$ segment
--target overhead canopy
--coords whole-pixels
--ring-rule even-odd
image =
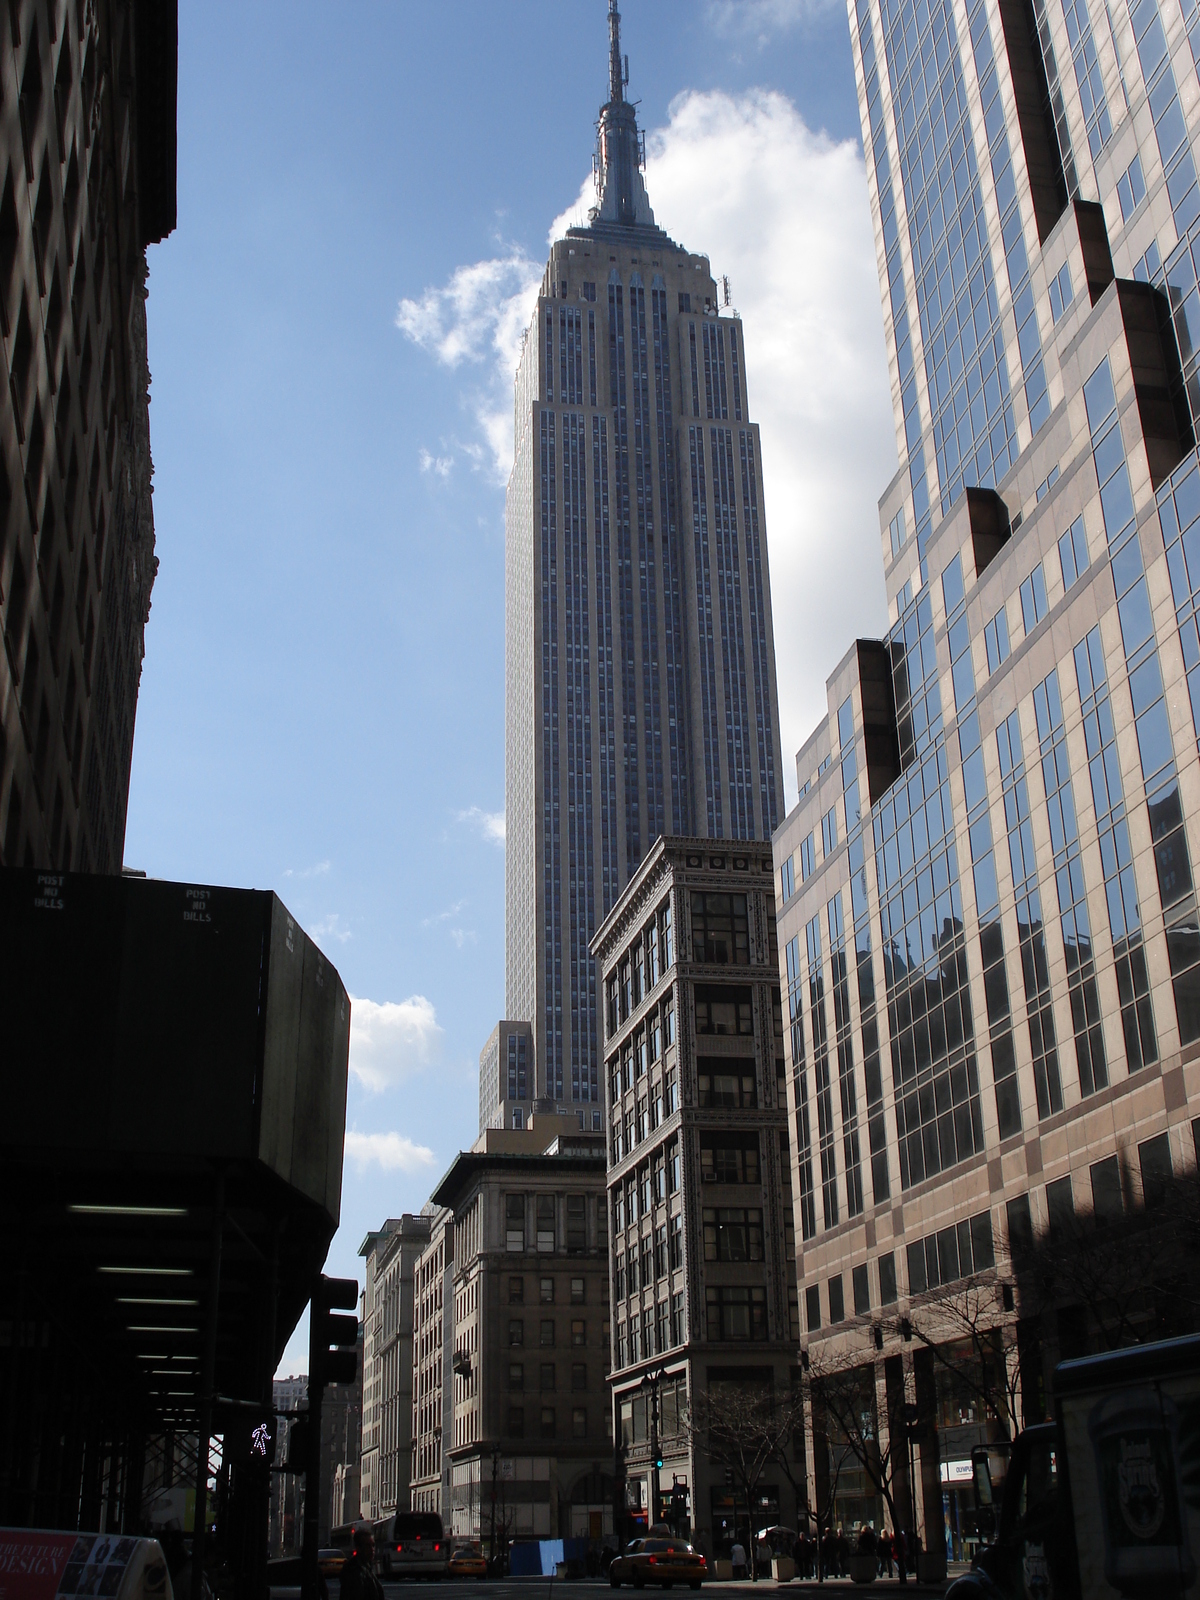
[[[220,1246],[215,1391],[232,1399],[260,1400],[322,1264],[339,1216],[350,1006],[338,974],[272,893],[122,878],[0,871],[0,1373],[14,1362],[24,1399],[10,1471],[0,1461],[0,1521],[56,1523],[49,1503],[38,1511],[38,1472],[28,1468],[80,1431],[133,1437],[194,1425],[214,1252]],[[11,1346],[2,1338],[6,1322],[18,1332]]]

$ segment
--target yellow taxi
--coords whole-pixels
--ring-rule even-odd
[[[319,1548],[318,1555],[318,1569],[320,1574],[325,1577],[340,1576],[348,1559],[348,1552],[344,1549],[336,1547]]]
[[[618,1588],[625,1582],[640,1588],[651,1582],[669,1590],[676,1582],[685,1583],[698,1590],[707,1575],[706,1558],[690,1544],[680,1539],[653,1537],[634,1540],[621,1555],[614,1558],[609,1569],[609,1579],[611,1587]]]
[[[487,1562],[482,1552],[481,1541],[473,1540],[457,1544],[450,1555],[448,1566],[448,1577],[484,1579],[487,1574]]]

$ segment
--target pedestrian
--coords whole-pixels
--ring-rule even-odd
[[[904,1585],[907,1581],[908,1545],[904,1530],[902,1528],[895,1531],[894,1540],[895,1557],[897,1565],[899,1582]]]
[[[890,1530],[886,1527],[881,1532],[878,1540],[879,1576],[892,1577],[892,1538]]]
[[[351,1557],[342,1568],[340,1594],[340,1600],[383,1600],[383,1590],[374,1570],[374,1543],[373,1530],[369,1524],[356,1524],[353,1531],[353,1549]]]
[[[745,1578],[747,1574],[746,1552],[739,1539],[736,1539],[731,1549],[731,1557],[734,1579]]]

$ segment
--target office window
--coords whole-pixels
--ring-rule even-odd
[[[537,1224],[537,1249],[539,1253],[552,1253],[555,1248],[555,1197],[551,1195],[537,1195],[536,1200]]]
[[[586,1319],[574,1319],[571,1323],[571,1340],[572,1346],[578,1347],[586,1345],[587,1341],[586,1332]]]
[[[702,1181],[732,1184],[758,1184],[760,1180],[759,1151],[757,1135],[701,1133],[701,1159]]]
[[[694,988],[696,1012],[696,1032],[702,1035],[751,1035],[753,1031],[752,1001],[750,988],[716,984],[696,984]]]
[[[1173,1174],[1168,1134],[1164,1133],[1138,1145],[1138,1151],[1144,1204],[1149,1209],[1159,1206],[1164,1202]]]
[[[586,1208],[586,1195],[567,1195],[566,1205],[567,1237],[567,1249],[569,1253],[585,1253],[587,1246]]]
[[[586,1408],[578,1407],[572,1409],[572,1429],[573,1437],[577,1439],[584,1439],[587,1435],[587,1415]]]
[[[1010,646],[1006,610],[1002,607],[985,627],[984,635],[989,674],[995,671],[1010,655]]]
[[[553,1319],[543,1319],[540,1324],[540,1344],[544,1347],[552,1347],[555,1343],[555,1323]]]
[[[519,1406],[509,1407],[508,1418],[508,1432],[511,1437],[518,1438],[524,1437],[524,1408]]]
[[[832,807],[822,819],[821,827],[822,831],[823,857],[828,858],[836,849],[838,840],[836,807]]]
[[[1121,1219],[1124,1208],[1118,1157],[1112,1156],[1092,1165],[1090,1169],[1094,1219],[1099,1226]]]
[[[514,1304],[523,1303],[524,1297],[524,1280],[520,1277],[509,1277],[509,1302]]]
[[[1051,281],[1049,288],[1049,296],[1053,322],[1056,324],[1073,300],[1073,289],[1069,263],[1065,263]]]
[[[904,545],[906,532],[905,517],[905,511],[902,506],[889,524],[889,530],[891,549],[893,558],[897,557]]]
[[[1145,185],[1139,156],[1135,155],[1129,166],[1118,180],[1117,190],[1123,221],[1127,221],[1145,196]]]
[[[706,1261],[738,1262],[763,1260],[762,1210],[737,1207],[720,1207],[703,1209],[704,1252]]]
[[[723,1285],[706,1287],[707,1336],[712,1341],[734,1341],[765,1340],[767,1335],[765,1288]]]
[[[781,899],[784,903],[795,893],[794,856],[789,856],[784,862],[780,870],[781,882]]]
[[[814,854],[815,850],[815,833],[810,833],[801,843],[799,850],[801,878],[802,882],[812,875],[815,864]]]
[[[1007,1203],[1006,1208],[1009,1253],[1014,1261],[1020,1260],[1031,1252],[1033,1247],[1033,1231],[1028,1195],[1022,1195]]]
[[[509,1346],[519,1347],[523,1345],[523,1320],[514,1319],[509,1322]]]
[[[819,1286],[813,1285],[805,1289],[806,1323],[807,1331],[811,1333],[817,1331],[821,1326],[820,1299]]]
[[[845,1319],[843,1284],[842,1276],[838,1274],[828,1280],[829,1311],[830,1323],[835,1324]]]
[[[699,1057],[697,1063],[698,1069],[698,1102],[701,1107],[716,1107],[733,1109],[757,1107],[756,1078],[751,1061],[741,1062],[718,1058]],[[743,1067],[751,1070],[738,1070]]]
[[[730,965],[748,965],[750,960],[748,929],[747,899],[746,895],[693,891],[691,897],[693,959],[699,963]]]
[[[675,1270],[682,1266],[683,1260],[683,1244],[682,1221],[681,1215],[677,1213],[670,1220],[668,1240],[669,1270]]]
[[[551,1277],[543,1277],[540,1281],[540,1302],[547,1303],[553,1304],[554,1300],[554,1279]]]
[[[540,1363],[539,1376],[539,1387],[544,1392],[555,1390],[555,1363]]]
[[[1075,1212],[1071,1180],[1068,1176],[1046,1185],[1046,1193],[1049,1224],[1051,1235],[1062,1234],[1065,1230],[1068,1234],[1074,1222]]]
[[[1043,568],[1040,562],[1030,575],[1020,586],[1020,593],[1024,631],[1028,636],[1046,615],[1048,610],[1048,605]]]
[[[509,1367],[509,1387],[515,1390],[521,1390],[523,1387],[523,1379],[524,1369],[523,1364],[517,1363],[512,1363]]]
[[[506,1199],[506,1230],[507,1250],[520,1253],[525,1247],[525,1226],[526,1198],[524,1194],[507,1194]]]
[[[1064,589],[1068,591],[1090,564],[1083,520],[1080,516],[1059,539],[1058,546]]]
[[[542,1407],[540,1414],[540,1434],[543,1439],[553,1439],[555,1435],[555,1411],[553,1407]]]
[[[893,1251],[878,1257],[878,1268],[881,1304],[885,1306],[897,1303],[898,1296],[895,1257]]]
[[[571,1278],[571,1304],[583,1304],[585,1301],[585,1279],[581,1278]]]
[[[866,1263],[853,1268],[852,1275],[852,1284],[855,1316],[867,1315],[871,1310],[868,1271]]]

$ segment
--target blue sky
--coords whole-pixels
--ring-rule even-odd
[[[279,6],[181,0],[178,230],[150,252],[149,325],[158,569],[140,692],[125,861],[158,877],[274,888],[333,959],[356,1003],[342,1218],[327,1270],[354,1273],[361,1237],[386,1216],[419,1208],[442,1170],[477,1131],[477,1053],[503,1009],[503,484],[511,442],[511,362],[554,224],[586,204],[596,111],[607,90],[605,0],[464,0],[436,5],[365,0]],[[895,447],[846,16],[842,6],[782,0],[624,0],[624,43],[649,147],[648,186],[660,223],[728,275],[745,324],[751,410],[762,426],[785,763],[825,709],[824,680],[857,633],[879,633],[885,619],[875,502],[895,470]],[[299,1332],[283,1366],[303,1368]]]

